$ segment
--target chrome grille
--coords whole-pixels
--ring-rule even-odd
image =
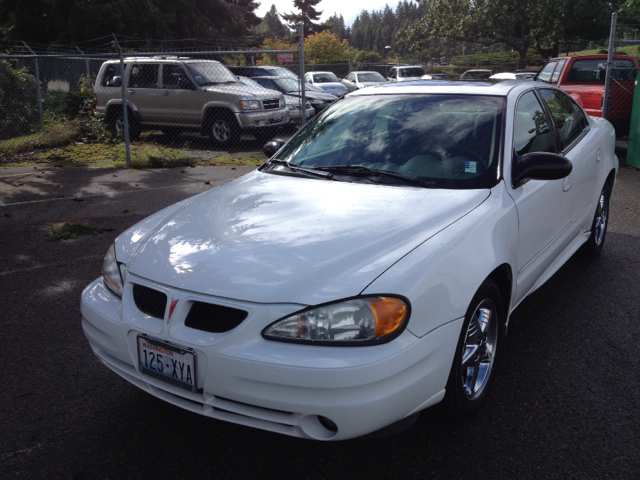
[[[271,99],[269,100],[263,100],[263,104],[264,110],[271,110],[278,109],[279,107],[279,100],[277,99]]]

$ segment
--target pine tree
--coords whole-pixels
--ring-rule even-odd
[[[281,14],[282,19],[283,19],[293,31],[298,31],[298,24],[303,21],[303,28],[305,37],[312,33],[322,31],[324,28],[317,22],[322,14],[322,11],[318,11],[314,8],[319,4],[321,0],[293,0],[294,7],[300,11],[300,13]]]

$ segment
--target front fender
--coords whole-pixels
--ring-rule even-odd
[[[362,292],[368,294],[391,293],[404,294],[411,302],[412,314],[407,328],[416,336],[421,337],[447,323],[464,316],[474,294],[487,277],[499,266],[504,264],[515,265],[517,249],[518,219],[514,203],[507,193],[504,182],[500,182],[492,191],[488,199],[478,207],[413,250],[381,275]]]

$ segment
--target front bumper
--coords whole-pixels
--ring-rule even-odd
[[[172,404],[209,417],[298,437],[322,440],[341,440],[361,436],[381,429],[441,400],[463,319],[451,322],[418,339],[406,329],[397,339],[382,345],[367,347],[322,347],[267,341],[259,335],[263,328],[278,318],[300,309],[300,305],[260,305],[237,302],[236,306],[250,311],[248,318],[235,329],[221,334],[204,332],[186,327],[178,306],[170,321],[125,313],[134,308],[130,285],[126,283],[122,301],[115,296],[97,279],[83,291],[81,303],[83,329],[93,351],[100,361],[126,380],[151,394]],[[141,373],[137,364],[137,335],[141,333],[195,350],[198,391],[193,393]],[[196,298],[200,296],[157,285],[153,286],[171,292],[169,298]],[[220,300],[229,304],[228,300],[207,298],[209,302]]]
[[[269,111],[240,112],[235,114],[242,128],[250,128],[272,126],[277,126],[287,124],[289,121],[289,111],[285,108]]]

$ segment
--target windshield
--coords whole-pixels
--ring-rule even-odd
[[[327,73],[314,73],[312,74],[313,82],[316,83],[320,83],[339,82],[339,80],[336,76],[336,75],[330,72],[325,72]]]
[[[425,74],[424,73],[423,69],[419,67],[416,67],[412,68],[403,68],[399,69],[398,74],[399,77],[420,77]]]
[[[357,77],[358,81],[363,82],[386,82],[386,80],[380,73],[376,72],[367,72],[365,73],[357,74]]]
[[[273,78],[274,82],[278,85],[279,89],[284,92],[297,92],[300,91],[299,82],[291,77],[282,77],[278,78]]]
[[[201,63],[186,63],[185,65],[189,71],[198,86],[204,86],[218,83],[237,82],[235,76],[223,65],[217,62],[203,62]]]
[[[504,97],[461,95],[374,95],[346,98],[324,112],[315,121],[308,124],[278,153],[277,158],[302,167],[315,168],[343,165],[356,165],[417,177],[437,188],[490,188],[497,183]]]

